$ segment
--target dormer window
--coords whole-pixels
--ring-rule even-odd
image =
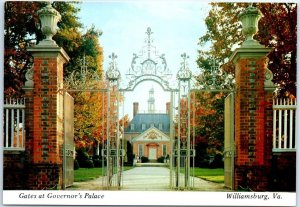
[[[142,130],[145,130],[146,128],[146,124],[143,123],[142,126]]]
[[[134,129],[134,124],[131,124],[131,131],[135,130]]]

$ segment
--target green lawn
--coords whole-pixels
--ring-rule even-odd
[[[224,183],[224,169],[219,168],[215,169],[203,168],[195,168],[194,171],[194,176],[197,177],[213,182],[220,183]],[[102,174],[102,168],[81,168],[79,169],[74,171],[74,181],[77,182],[82,182],[94,179],[100,177]],[[124,171],[134,168],[131,166],[124,166],[123,169]],[[191,169],[191,175],[193,175],[193,171]],[[181,169],[182,174],[183,173],[183,169]]]
[[[102,174],[102,168],[79,168],[78,170],[74,170],[74,182],[82,182],[94,179],[100,177]],[[123,171],[128,170],[134,168],[131,166],[124,166],[123,169]]]
[[[224,183],[224,169],[220,168],[213,169],[205,168],[196,168],[194,169],[195,175],[194,173],[195,177],[203,178],[201,179],[207,180],[213,182],[220,183]],[[193,173],[191,170],[191,174]]]

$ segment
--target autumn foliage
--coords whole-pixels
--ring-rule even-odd
[[[259,32],[253,37],[264,46],[274,48],[268,55],[269,61],[268,68],[273,72],[274,76],[273,82],[279,86],[279,96],[296,96],[296,83],[297,31],[297,3],[254,3],[253,6],[256,6],[262,12],[262,17],[259,22]],[[234,74],[234,67],[228,60],[234,49],[238,47],[243,42],[245,38],[242,33],[241,28],[242,26],[238,19],[238,15],[247,7],[251,4],[248,3],[216,3],[211,3],[211,9],[205,20],[207,31],[199,40],[200,47],[210,45],[209,50],[199,49],[199,56],[197,62],[201,70],[205,71],[209,70],[215,60],[218,65],[222,65],[222,70]]]

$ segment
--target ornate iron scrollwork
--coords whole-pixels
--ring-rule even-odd
[[[110,61],[108,69],[106,73],[106,78],[110,81],[115,81],[119,79],[120,77],[120,71],[118,70],[116,61],[117,55],[116,56],[113,52],[112,55],[109,56],[110,59],[111,57],[111,63]]]
[[[180,56],[184,59],[183,60],[181,63],[181,67],[177,74],[177,78],[181,81],[185,81],[190,80],[192,76],[192,72],[189,69],[187,59],[190,57],[185,54],[187,53],[184,53]]]
[[[144,80],[152,80],[156,81],[161,84],[164,90],[172,90],[170,86],[168,81],[171,75],[168,69],[167,63],[166,59],[165,54],[159,54],[155,46],[151,45],[153,41],[152,36],[153,33],[150,27],[148,27],[146,33],[147,36],[145,40],[146,45],[143,46],[139,54],[134,53],[128,73],[126,75],[129,80],[127,87],[122,90],[133,90],[135,86],[139,83]]]
[[[212,66],[210,71],[206,71],[204,72],[197,78],[199,83],[200,89],[209,90],[224,90],[229,89],[227,90],[232,90],[234,85],[234,77],[232,74],[228,74],[219,68],[219,66],[216,66],[214,62],[214,65]]]

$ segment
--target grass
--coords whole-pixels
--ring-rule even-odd
[[[74,182],[83,182],[95,179],[101,176],[102,176],[102,168],[79,168],[78,170],[74,170]],[[123,172],[124,171],[134,168],[131,166],[124,166],[123,168]]]
[[[224,169],[220,168],[213,169],[207,168],[196,168],[194,169],[195,175],[195,177],[198,177],[203,179],[209,181],[217,183],[224,183]]]
[[[209,181],[217,183],[224,183],[224,169],[220,168],[215,169],[205,168],[194,168],[195,176],[203,179]],[[74,171],[74,181],[77,182],[84,182],[90,180],[96,179],[102,175],[102,168],[81,168],[79,169]],[[123,170],[124,171],[134,168],[131,166],[125,166],[124,165]],[[191,169],[191,174],[193,174],[193,172]],[[181,172],[183,172],[183,169],[181,169]]]

